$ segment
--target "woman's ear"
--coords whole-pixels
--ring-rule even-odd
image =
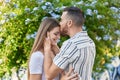
[[[47,31],[47,37],[50,37],[50,33],[51,32]]]

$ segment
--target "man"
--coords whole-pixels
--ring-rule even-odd
[[[81,79],[82,80],[89,80],[91,79],[92,71],[93,66],[96,52],[95,47],[95,45],[93,41],[88,35],[86,31],[82,31],[82,26],[84,23],[84,19],[82,11],[79,8],[75,7],[67,7],[69,8],[65,8],[62,14],[60,23],[61,27],[61,32],[62,34],[70,36],[70,39],[69,39],[63,43],[63,44],[58,55],[55,56],[53,60],[52,59],[50,56],[51,51],[50,46],[46,48],[45,49],[45,58],[44,65],[45,63],[44,70],[45,68],[46,78],[49,80],[51,80],[61,72],[64,70],[66,72],[70,65],[73,67],[74,71],[78,73],[80,75]],[[50,44],[50,42],[47,43]]]

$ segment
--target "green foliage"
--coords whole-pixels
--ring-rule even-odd
[[[27,62],[31,48],[32,47],[35,35],[34,35],[38,28],[40,23],[43,18],[48,16],[49,17],[51,16],[60,19],[61,11],[62,13],[62,8],[66,6],[76,6],[82,9],[85,15],[86,20],[84,26],[83,25],[84,30],[87,30],[91,38],[95,41],[97,52],[94,67],[94,71],[98,71],[98,72],[102,71],[105,67],[106,66],[102,66],[109,61],[111,57],[120,55],[120,47],[116,47],[116,43],[118,39],[119,37],[120,39],[120,34],[114,33],[118,30],[119,33],[120,33],[120,26],[119,28],[120,22],[120,11],[117,9],[120,7],[120,3],[112,0],[96,0],[98,1],[90,0],[82,0],[84,1],[74,0],[47,0],[43,1],[43,2],[39,0],[12,0],[9,2],[0,1],[0,6],[1,9],[0,18],[0,58],[2,61],[2,63],[0,63],[0,76],[7,72],[11,72],[11,70],[13,67],[17,69],[21,66],[27,67]],[[66,37],[62,37],[59,45],[61,46],[63,41],[67,39]]]

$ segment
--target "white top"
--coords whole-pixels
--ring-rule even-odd
[[[43,52],[37,51],[35,52],[31,55],[29,64],[30,74],[42,74],[42,80],[47,80],[45,79],[44,66],[43,68],[44,64],[43,66],[44,59],[44,55],[41,53]],[[57,77],[53,80],[59,80],[59,77]]]

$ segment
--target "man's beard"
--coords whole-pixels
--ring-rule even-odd
[[[61,31],[61,35],[64,36],[68,36],[68,29],[66,28],[62,30]]]

